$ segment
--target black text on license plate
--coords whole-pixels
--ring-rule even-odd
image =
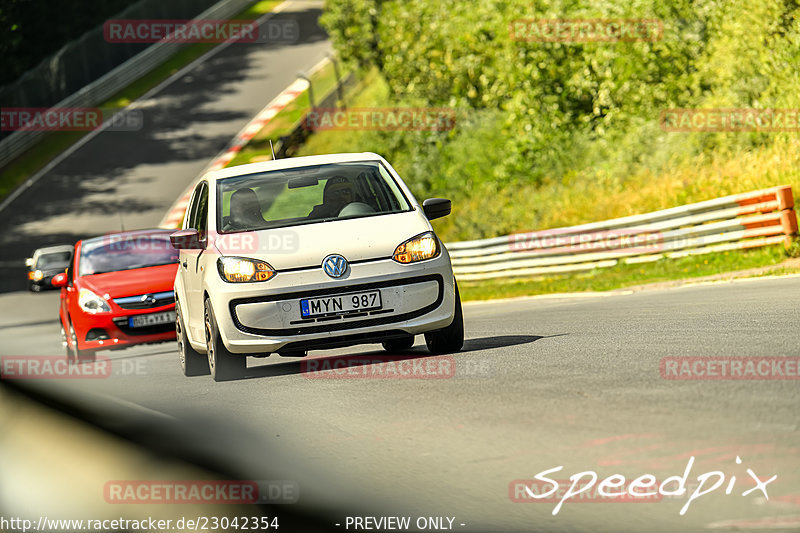
[[[174,311],[170,311],[166,312],[133,316],[129,317],[129,327],[136,328],[170,323],[174,322],[176,317]]]
[[[371,310],[380,309],[382,306],[380,291],[369,291],[342,295],[304,299],[300,299],[301,311],[302,318],[348,313]]]

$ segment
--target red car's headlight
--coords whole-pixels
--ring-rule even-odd
[[[79,291],[78,305],[85,312],[92,314],[106,312],[110,312],[111,310],[107,302],[99,296],[90,290],[84,288]]]

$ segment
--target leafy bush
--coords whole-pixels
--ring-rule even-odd
[[[322,20],[342,57],[379,72],[371,78],[382,85],[383,105],[450,106],[458,111],[457,129],[445,134],[362,132],[357,148],[378,151],[396,163],[420,196],[448,195],[459,200],[467,212],[442,222],[443,231],[452,238],[474,238],[554,223],[559,219],[532,205],[531,199],[558,188],[569,194],[582,183],[595,192],[612,196],[634,184],[645,187],[656,176],[705,164],[748,160],[748,153],[780,153],[788,156],[789,168],[797,158],[796,133],[679,133],[663,131],[658,118],[667,108],[800,108],[800,6],[797,0],[765,0],[756,4],[734,0],[649,0],[551,3],[540,0],[440,0],[328,0]],[[571,43],[515,41],[509,31],[514,19],[572,19],[605,18],[661,19],[664,36],[653,42]],[[673,198],[702,196],[690,178]],[[772,176],[773,184],[797,180],[796,171],[788,177]],[[718,184],[720,189],[738,189],[735,184]]]

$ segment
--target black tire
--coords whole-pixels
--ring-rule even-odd
[[[30,291],[36,293],[41,291],[42,290],[42,286],[37,283],[31,283],[29,287]]]
[[[73,360],[73,353],[70,347],[66,332],[63,323],[59,319],[60,325],[60,331],[62,339],[62,346],[65,352],[67,362],[72,364]]]
[[[204,308],[205,328],[208,362],[210,373],[214,381],[227,381],[241,378],[245,374],[246,368],[246,355],[233,354],[225,347],[219,332],[217,324],[211,306],[210,301],[206,298]]]
[[[442,330],[426,333],[425,338],[428,349],[432,354],[443,354],[452,353],[460,351],[463,346],[464,340],[464,330],[460,296],[457,285],[455,285],[455,298],[456,296],[454,318],[451,324]]]
[[[180,311],[180,306],[176,303],[176,335],[179,352],[179,360],[184,376],[190,377],[210,374],[209,364],[207,356],[196,351],[189,342]]]
[[[412,335],[408,335],[408,336],[400,338],[388,340],[382,343],[382,347],[387,351],[391,352],[400,351],[404,351],[410,349],[414,344],[415,337]]]
[[[73,363],[90,362],[94,362],[96,358],[95,356],[95,352],[89,352],[78,348],[77,339],[77,335],[72,324],[71,320],[68,321],[69,335],[69,339],[66,340],[67,357],[68,361]]]

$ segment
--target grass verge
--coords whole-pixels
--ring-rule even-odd
[[[454,203],[452,216],[432,222],[436,230],[445,243],[518,232],[563,227],[652,211],[782,184],[791,184],[796,195],[800,194],[800,140],[783,138],[761,148],[735,153],[709,153],[690,159],[676,160],[657,173],[644,167],[622,175],[587,168],[540,184],[531,183],[522,178],[515,184],[498,184],[480,175],[482,150],[469,150],[464,157],[468,162],[459,182],[448,183],[447,190],[429,187],[424,178],[416,175],[414,165],[415,153],[393,151],[393,139],[363,131],[323,131],[312,134],[298,155],[309,155],[340,152],[374,151],[389,157],[419,199],[434,196],[451,197]],[[633,265],[623,265],[584,272],[534,278],[460,283],[463,300],[477,300],[565,292],[603,291],[645,284],[711,276],[723,273],[774,266],[786,261],[787,253],[779,245],[751,250],[719,253]],[[348,97],[348,104],[354,107],[377,107],[393,105],[387,84],[375,70],[364,75]],[[774,268],[775,274],[800,271],[796,266]],[[453,134],[460,135],[460,122]],[[793,256],[800,254],[799,242]]]
[[[359,130],[324,130],[312,134],[307,141],[298,151],[298,156],[345,152],[375,151],[375,147],[370,144],[371,132]],[[387,106],[390,100],[388,87],[377,72],[373,70],[359,75],[359,81],[345,93],[345,99],[349,107],[365,108]],[[402,136],[405,132],[395,132]]]
[[[80,132],[51,132],[43,136],[38,143],[0,170],[0,200],[6,197],[16,188],[60,154],[90,132],[82,131]],[[106,101],[95,107],[108,108],[123,108],[190,63],[220,44],[216,43],[204,44],[200,43],[186,46],[162,64],[123,89]],[[273,10],[283,0],[263,0],[230,18],[237,19],[254,20]]]
[[[289,135],[311,108],[310,92],[306,90],[271,119],[232,160],[227,166],[233,166],[272,159],[271,153],[270,142],[277,143],[281,137]],[[334,65],[328,62],[324,67],[311,74],[310,78],[315,100],[315,104],[336,87],[337,80]],[[342,73],[343,78],[348,74]]]

